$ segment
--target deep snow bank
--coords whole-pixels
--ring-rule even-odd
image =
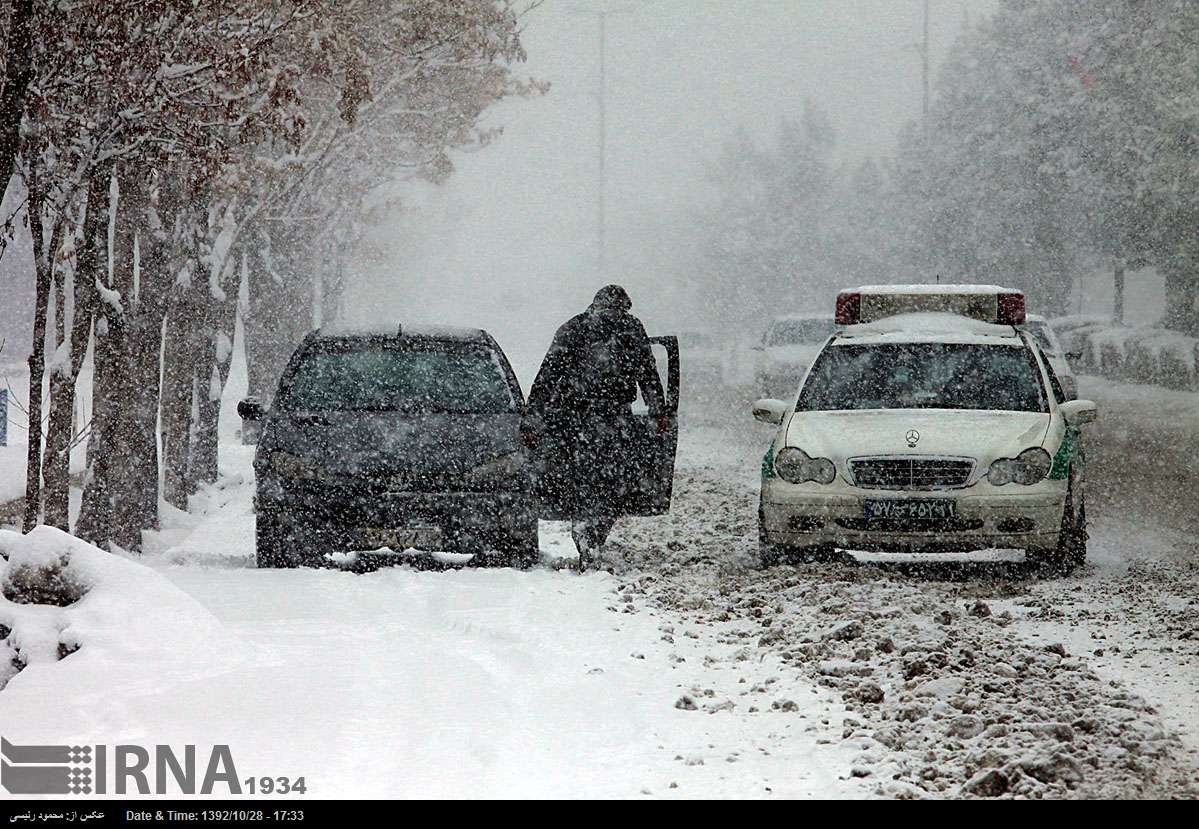
[[[70,722],[69,709],[75,705],[87,710],[93,697],[124,695],[219,672],[237,660],[241,649],[208,611],[158,573],[138,563],[103,551],[52,527],[41,526],[27,535],[0,530],[0,689],[0,717],[10,738],[13,724]]]

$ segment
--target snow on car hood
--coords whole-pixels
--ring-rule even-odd
[[[812,456],[829,458],[843,471],[846,458],[876,455],[949,455],[975,458],[978,462],[976,468],[984,471],[997,457],[1012,457],[1027,448],[1042,445],[1050,422],[1049,413],[963,410],[902,410],[795,412],[787,426],[786,445],[799,447]],[[907,437],[910,430],[920,432],[915,446],[910,446]]]

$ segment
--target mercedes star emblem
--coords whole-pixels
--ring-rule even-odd
[[[908,447],[915,447],[920,439],[920,433],[915,429],[909,429],[906,434],[905,437]]]

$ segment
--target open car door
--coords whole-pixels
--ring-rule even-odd
[[[631,483],[622,514],[638,516],[660,515],[669,511],[672,494],[674,469],[678,438],[678,413],[680,389],[680,363],[677,336],[649,337],[654,350],[665,395],[668,428],[660,434],[655,418],[651,417],[641,400],[623,428],[630,440]],[[564,449],[547,436],[537,450],[534,465],[534,485],[538,500],[538,516],[546,520],[562,520],[572,517],[560,494],[573,490],[573,483],[564,478],[564,466],[556,461]]]
[[[639,446],[635,461],[636,478],[626,500],[625,514],[636,516],[662,515],[669,511],[672,497],[674,470],[678,439],[678,414],[680,394],[680,354],[677,336],[658,336],[649,338],[654,347],[656,357],[666,357],[658,360],[660,374],[664,362],[665,368],[664,388],[669,428],[663,433],[659,433],[656,420],[646,412],[632,414],[632,429]]]

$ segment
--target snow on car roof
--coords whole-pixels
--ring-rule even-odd
[[[916,312],[885,317],[868,323],[846,326],[838,337],[834,340],[834,344],[860,344],[886,342],[939,342],[1005,344],[1019,346],[1024,344],[1013,327],[984,322],[953,313],[939,312]]]
[[[968,294],[991,295],[1006,293],[1020,293],[1015,290],[994,285],[974,284],[915,284],[873,285],[858,287],[856,291],[863,294],[890,295],[931,294]]]
[[[391,337],[399,335],[430,339],[478,342],[486,339],[486,332],[481,329],[462,327],[435,325],[404,325],[400,323],[372,324],[340,323],[336,322],[318,329],[318,336],[323,337],[354,338],[359,337]]]

